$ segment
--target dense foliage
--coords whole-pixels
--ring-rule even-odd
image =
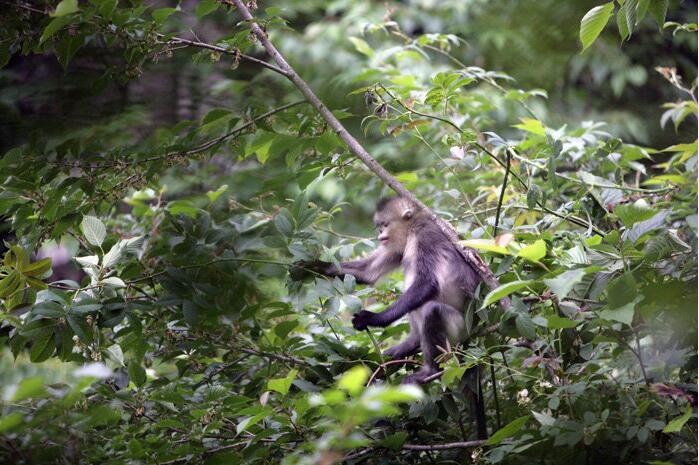
[[[696,24],[691,7],[666,0],[618,0],[599,5],[587,2],[403,2],[393,6],[365,1],[260,2],[253,12],[279,49],[331,109],[397,179],[461,233],[465,244],[478,250],[501,281],[497,289],[484,288],[465,310],[471,339],[441,355],[443,376],[425,387],[397,385],[403,366],[382,367],[381,350],[407,333],[407,323],[368,332],[353,331],[348,317],[362,308],[380,311],[401,292],[399,271],[373,288],[323,276],[302,284],[288,279],[289,264],[306,259],[343,260],[371,249],[370,216],[374,200],[389,190],[346,146],[269,59],[233,6],[214,0],[181,3],[108,0],[9,2],[0,26],[1,103],[6,109],[0,165],[0,232],[4,259],[0,264],[0,457],[3,463],[244,463],[248,464],[415,463],[696,463],[697,329],[697,178]],[[491,438],[477,442],[462,374],[479,364]],[[521,53],[535,61],[510,63],[512,77],[496,66],[534,36],[558,38]],[[663,45],[667,56],[634,61],[618,48],[619,37],[637,51]],[[497,18],[548,15],[551,26],[533,33],[525,21],[511,27]],[[650,109],[627,111],[635,87],[662,100]],[[590,119],[601,112],[641,123],[608,125]],[[520,88],[518,68],[526,84],[540,79],[548,89]],[[503,311],[496,300],[509,294],[513,307]]]

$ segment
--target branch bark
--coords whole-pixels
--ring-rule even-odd
[[[497,288],[500,284],[492,272],[475,250],[463,247],[459,242],[458,233],[446,222],[440,218],[410,192],[394,177],[377,162],[366,150],[345,128],[342,124],[314,93],[309,86],[295,71],[271,42],[265,32],[256,22],[243,0],[220,0],[226,4],[235,7],[242,16],[250,25],[251,30],[283,72],[300,91],[334,131],[348,146],[351,151],[376,175],[388,186],[400,195],[426,211],[448,238],[453,242],[464,258],[490,289]],[[511,306],[510,298],[506,297],[500,300],[501,305],[505,310]]]

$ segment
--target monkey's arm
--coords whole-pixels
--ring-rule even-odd
[[[438,284],[432,277],[425,277],[415,282],[391,305],[384,311],[380,313],[376,313],[363,310],[354,315],[352,322],[355,329],[362,330],[369,326],[381,327],[385,327],[397,320],[411,311],[420,307],[425,303],[433,298],[438,293]]]
[[[348,262],[341,262],[339,268],[330,263],[318,261],[312,262],[300,262],[295,264],[290,271],[292,279],[301,280],[310,274],[307,270],[332,277],[342,277],[347,274],[354,276],[358,284],[373,284],[382,276],[397,267],[400,263],[400,256],[396,254],[391,254],[381,249],[377,249],[370,256],[366,258]]]
[[[355,277],[357,283],[373,285],[379,278],[397,267],[400,263],[400,256],[396,254],[391,254],[381,249],[378,249],[367,258],[349,262],[342,262],[339,271],[334,265],[330,271],[335,273],[336,276],[343,276],[349,274]]]

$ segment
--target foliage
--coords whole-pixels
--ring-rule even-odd
[[[498,289],[483,289],[465,311],[471,336],[469,344],[444,350],[441,377],[423,388],[396,385],[400,365],[385,366],[379,351],[406,334],[405,323],[370,333],[353,331],[348,318],[359,309],[381,310],[399,294],[400,272],[374,287],[358,287],[352,277],[300,284],[287,279],[290,263],[315,258],[336,262],[365,252],[373,244],[365,236],[371,201],[387,191],[284,80],[273,78],[275,68],[260,64],[260,48],[232,8],[214,0],[162,9],[140,2],[63,0],[59,3],[19,4],[0,29],[0,64],[52,54],[68,74],[84,63],[99,63],[99,74],[86,73],[85,97],[95,105],[111,85],[133,85],[183,57],[206,72],[207,93],[214,97],[205,114],[163,122],[136,104],[84,124],[42,128],[6,151],[1,159],[0,218],[8,247],[0,268],[0,343],[23,366],[50,366],[61,361],[75,368],[59,380],[39,371],[8,380],[0,410],[0,458],[15,463],[359,463],[450,463],[470,460],[480,463],[687,463],[696,459],[697,142],[672,133],[673,144],[654,148],[623,141],[599,121],[554,125],[546,115],[546,91],[518,88],[512,76],[475,65],[461,54],[464,38],[452,33],[406,31],[392,15],[364,2],[334,2],[322,11],[338,19],[335,58],[350,65],[334,76],[332,68],[314,68],[285,18],[314,11],[316,4],[255,10],[260,22],[300,74],[314,76],[332,110],[397,178],[463,234],[465,244],[478,250],[502,282]],[[628,40],[647,12],[660,24],[665,21],[667,2],[625,0],[596,7],[581,20],[580,38],[587,49],[601,33],[615,7],[622,40]],[[672,121],[675,130],[697,123],[696,84],[685,85],[677,68],[658,64],[657,75],[684,99],[668,103],[660,124]],[[475,443],[463,373],[480,364],[491,439]],[[35,255],[60,247],[70,251],[82,277],[51,279],[52,260]],[[194,18],[222,33],[211,40],[185,39],[173,32]],[[495,304],[505,294],[514,300],[506,312]],[[310,36],[326,22],[306,26]],[[694,30],[682,23],[677,38]]]

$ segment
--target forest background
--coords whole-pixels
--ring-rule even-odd
[[[298,464],[363,463],[697,463],[697,191],[697,2],[672,0],[560,1],[259,1],[246,4],[278,50],[345,127],[406,188],[458,231],[465,243],[479,251],[503,286],[483,287],[465,312],[471,334],[470,345],[452,348],[441,357],[443,375],[423,388],[396,384],[405,365],[386,365],[379,351],[406,335],[407,323],[368,332],[353,331],[348,318],[362,307],[379,312],[401,292],[399,271],[373,288],[358,286],[351,278],[300,283],[288,279],[289,264],[307,259],[341,260],[364,253],[373,246],[371,215],[376,199],[391,190],[357,157],[265,51],[234,2],[106,0],[3,1],[0,23],[0,296],[0,463]],[[479,365],[490,439],[477,440],[463,374]],[[511,309],[496,304],[503,295],[512,298]]]

